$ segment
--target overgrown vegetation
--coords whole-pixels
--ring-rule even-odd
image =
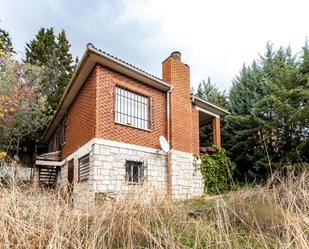
[[[14,154],[18,154],[21,143],[26,136],[29,140],[31,136],[33,136],[45,126],[49,119],[49,115],[47,113],[49,109],[46,103],[46,95],[43,95],[40,89],[40,83],[44,74],[44,69],[40,67],[21,63],[15,60],[8,54],[4,52],[0,59],[0,135],[1,139],[0,144],[0,150],[4,150],[7,151],[10,145],[10,151],[15,150]]]
[[[22,146],[27,151],[34,149],[34,144],[41,141],[42,135],[61,98],[65,88],[69,81],[74,69],[73,58],[69,51],[70,45],[63,30],[56,36],[52,27],[48,29],[41,28],[35,38],[26,44],[26,56],[23,61],[14,58],[15,52],[13,48],[12,42],[8,31],[0,29],[0,139],[0,151],[8,152],[13,155],[17,155]]]
[[[171,202],[159,196],[147,202],[144,197],[145,192],[131,193],[122,200],[108,201],[94,206],[89,202],[82,206],[76,205],[72,206],[57,193],[49,192],[43,192],[27,187],[20,187],[13,184],[8,188],[0,187],[0,208],[1,212],[0,227],[0,247],[9,248],[76,248],[212,248],[296,248],[300,249],[309,247],[309,219],[308,215],[309,205],[309,171],[297,175],[292,174],[284,178],[274,174],[265,187],[257,186],[229,194],[182,202]]]
[[[227,108],[231,113],[222,122],[222,143],[228,154],[237,166],[236,175],[239,179],[254,180],[266,180],[270,172],[270,166],[279,168],[286,164],[308,163],[309,157],[309,75],[309,47],[307,41],[299,54],[293,54],[290,48],[281,47],[276,51],[270,43],[267,44],[265,54],[248,66],[244,65],[239,74],[235,78],[228,94],[221,92],[209,81],[200,84],[197,93],[202,97],[220,106]],[[201,145],[208,145],[211,140],[211,129],[206,126],[201,131]]]
[[[228,190],[232,189],[234,184],[233,181],[233,174],[235,169],[235,165],[226,155],[224,149],[220,147],[216,147],[216,151],[212,153],[207,153],[196,156],[196,165],[201,172],[203,176],[204,180],[204,187],[205,193],[221,193]]]

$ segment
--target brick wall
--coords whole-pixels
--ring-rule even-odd
[[[65,144],[62,149],[62,159],[66,158],[69,155],[93,138],[95,134],[95,125],[96,93],[96,69],[94,69],[88,77],[73,101],[68,111],[67,116],[67,126],[65,132]]]
[[[91,73],[88,77],[69,108],[67,115],[67,125],[65,137],[66,144],[62,147],[62,160],[94,137],[160,149],[159,139],[160,135],[167,136],[166,93],[158,90],[100,65],[96,65]],[[170,57],[163,62],[163,79],[170,82],[174,87],[171,97],[171,144],[173,149],[185,152],[195,153],[199,153],[199,140],[198,111],[192,107],[190,99],[190,71],[188,66],[175,58]],[[120,124],[114,123],[114,93],[116,84],[147,96],[149,96],[151,105],[151,120],[152,124],[150,130],[144,130]]]
[[[194,124],[194,130],[192,125],[193,119],[198,122],[198,116],[193,117],[191,103],[190,98],[190,71],[189,66],[181,62],[180,58],[174,58],[172,53],[170,57],[165,60],[162,64],[162,74],[163,80],[169,81],[174,88],[171,94],[171,142],[172,148],[179,151],[188,152],[194,153],[198,151],[196,147],[198,142],[197,134],[191,134],[196,131],[196,124]]]
[[[216,145],[221,146],[221,139],[220,122],[220,117],[216,117],[212,119],[213,138],[213,143]]]
[[[153,88],[139,82],[100,65],[97,65],[97,98],[96,121],[96,138],[100,138],[110,140],[139,145],[154,148],[160,148],[159,139],[160,135],[166,136],[167,131],[166,124],[167,123],[166,116],[166,93]],[[151,103],[151,119],[152,123],[150,131],[148,131],[120,124],[116,124],[114,121],[114,98],[113,94],[115,89],[116,84],[127,88],[138,93],[140,93],[150,97]]]
[[[200,150],[200,141],[199,126],[199,112],[200,111],[196,110],[195,105],[192,105],[192,153],[197,154],[199,154]]]

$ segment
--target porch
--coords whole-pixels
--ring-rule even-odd
[[[215,152],[216,148],[211,145],[221,146],[221,127],[220,129],[221,118],[219,117],[224,117],[224,116],[229,114],[229,112],[207,101],[196,96],[191,95],[191,101],[195,106],[195,107],[199,114],[199,126],[200,128],[206,125],[210,125],[211,127],[211,132],[212,136],[208,139],[211,140],[209,144],[201,146],[201,142],[200,145],[200,153]]]

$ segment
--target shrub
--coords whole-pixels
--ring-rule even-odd
[[[219,193],[228,190],[230,190],[233,182],[232,179],[233,173],[235,169],[235,164],[231,161],[229,157],[226,156],[224,149],[220,147],[216,147],[216,152],[209,154],[207,153],[198,155],[196,158],[196,164],[200,170],[203,176],[204,180],[204,189],[205,193]]]

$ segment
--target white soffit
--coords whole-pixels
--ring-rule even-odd
[[[209,102],[203,99],[196,96],[191,96],[191,102],[196,105],[196,107],[198,110],[208,114],[212,116],[220,116],[222,117],[227,115],[230,114],[228,111]]]

